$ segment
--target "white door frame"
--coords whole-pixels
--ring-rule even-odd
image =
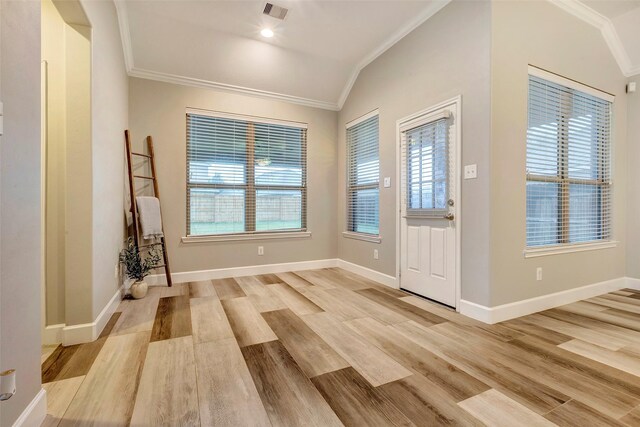
[[[462,222],[461,208],[462,202],[461,194],[462,178],[462,127],[461,104],[462,98],[460,94],[456,97],[452,98],[423,110],[400,119],[396,121],[396,180],[397,184],[396,201],[396,274],[398,288],[401,288],[401,252],[402,248],[401,241],[401,224],[402,170],[401,148],[402,140],[400,130],[403,124],[419,117],[433,113],[446,107],[454,106],[455,111],[455,123],[457,140],[455,146],[455,188],[454,203],[455,227],[456,253],[455,272],[456,276],[455,283],[455,307],[456,311],[460,311],[461,287],[461,228]]]

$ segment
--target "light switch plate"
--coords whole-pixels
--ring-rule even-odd
[[[391,185],[391,178],[389,177],[384,177],[384,186],[385,188],[389,188]]]
[[[477,166],[476,164],[473,164],[469,165],[465,165],[464,170],[464,179],[473,179],[477,178]]]

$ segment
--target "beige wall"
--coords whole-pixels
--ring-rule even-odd
[[[88,253],[92,254],[92,296],[87,306],[92,312],[91,321],[95,320],[100,313],[118,290],[119,283],[113,272],[118,262],[118,255],[124,241],[124,219],[122,206],[124,182],[124,131],[128,126],[128,84],[115,6],[113,1],[81,1],[92,28],[91,87],[91,136],[92,144],[91,161],[93,172],[92,191],[87,195],[92,211],[92,247]]]
[[[2,15],[2,6],[0,2],[0,99],[2,99],[2,56],[4,55],[3,51],[2,42],[2,31],[3,23],[4,19]],[[2,247],[1,243],[2,233],[2,223],[1,219],[2,217],[1,206],[0,208],[0,268],[2,265]],[[2,275],[0,271],[0,310],[2,307],[2,294],[3,290],[2,281]],[[2,343],[2,314],[0,311],[0,343]],[[0,202],[2,195],[2,175],[0,170]],[[0,369],[4,370],[4,366],[2,362],[2,352],[0,348]],[[2,409],[0,406],[0,424],[2,421]],[[0,145],[4,138],[0,137]],[[1,157],[0,159],[0,167],[1,165]]]
[[[599,30],[557,8],[548,2],[538,1],[499,1],[492,4],[492,24],[491,161],[491,306],[512,302],[625,276],[626,211],[627,97],[624,92],[626,81],[611,54]],[[525,259],[523,255],[526,236],[526,198],[525,175],[527,116],[528,63],[537,66],[616,95],[613,128],[613,216],[614,238],[619,241],[618,248]],[[543,281],[536,281],[536,267],[543,267]]]
[[[91,27],[74,22],[72,11],[67,8],[57,9],[61,2],[54,3],[49,0],[42,2],[42,58],[47,62],[46,181],[46,325],[63,324],[73,325],[92,322],[92,237],[92,211],[91,200],[92,188],[91,87]]]
[[[91,300],[92,248],[92,216],[91,201],[93,173],[91,160],[92,156],[91,115],[91,30],[88,26],[74,25],[65,25],[66,73],[66,132],[65,137],[66,171],[65,194],[66,198],[65,221],[65,262],[66,266],[65,289],[66,325],[73,325],[92,322]]]
[[[490,97],[489,80],[491,5],[487,2],[453,2],[439,12],[362,70],[339,116],[338,134],[339,138],[338,154],[339,160],[338,208],[335,212],[338,218],[339,257],[346,260],[396,277],[396,240],[399,236],[396,229],[397,212],[396,196],[399,186],[396,180],[396,120],[456,96],[462,95],[462,156],[464,164],[478,164],[478,179],[463,181],[462,192],[462,226],[462,298],[482,304],[489,303],[489,152]],[[342,237],[341,232],[345,230],[345,124],[350,121],[376,108],[380,110],[380,177],[392,177],[392,188],[380,188],[380,224],[381,244],[370,243]],[[379,249],[379,260],[373,260],[373,249]]]
[[[88,2],[48,2],[44,3],[43,57],[49,61],[49,114],[47,224],[48,261],[47,266],[47,324],[64,323],[71,325],[93,322],[118,290],[119,282],[114,273],[124,235],[122,207],[124,178],[122,174],[124,149],[123,132],[128,126],[128,84],[115,6],[112,1]]]
[[[627,160],[628,174],[628,189],[627,212],[628,216],[627,241],[627,276],[640,279],[640,223],[637,219],[640,212],[640,174],[638,166],[640,163],[640,92],[636,91],[637,92],[627,95],[628,105],[628,153]],[[629,79],[629,82],[636,82],[637,86],[640,86],[640,74]]]
[[[66,25],[51,0],[44,0],[42,4],[42,59],[47,63],[46,124],[46,140],[45,144],[46,156],[46,226],[46,325],[65,323],[65,204],[66,195],[64,185],[66,181],[66,128],[65,29]]]
[[[4,104],[4,134],[0,139],[0,295],[0,321],[2,342],[0,346],[0,370],[16,368],[18,392],[8,401],[1,403],[0,425],[10,427],[41,389],[40,374],[41,252],[41,161],[40,52],[41,40],[40,1],[2,1],[0,5],[0,74],[1,99]]]
[[[129,100],[130,126],[134,145],[140,150],[148,134],[154,138],[165,231],[170,259],[174,272],[179,272],[333,258],[337,256],[335,235],[336,225],[336,198],[335,191],[337,187],[336,148],[336,113],[287,103],[216,91],[131,78],[129,82],[130,92]],[[237,242],[182,244],[180,238],[186,235],[186,127],[185,110],[188,107],[308,123],[308,228],[312,233],[312,238]],[[265,256],[257,256],[257,245],[264,246]]]

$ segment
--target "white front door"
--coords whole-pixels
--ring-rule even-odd
[[[401,209],[400,288],[456,308],[456,211],[455,188],[457,184],[457,147],[459,143],[458,126],[458,102],[453,102],[400,123],[399,127],[401,148]]]

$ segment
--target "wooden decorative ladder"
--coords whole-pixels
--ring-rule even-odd
[[[153,183],[154,196],[160,200],[155,163],[154,154],[153,141],[151,136],[147,136],[146,140],[149,154],[136,153],[132,151],[129,131],[125,129],[125,138],[129,184],[129,189],[131,196],[131,205],[130,210],[132,214],[132,220],[134,241],[139,250],[159,245],[162,247],[164,263],[157,268],[164,267],[168,286],[172,286],[172,282],[168,256],[164,236],[160,238],[160,242],[143,245],[139,244],[138,216],[136,202],[135,179],[151,180]],[[135,175],[133,169],[133,156],[142,157],[149,161],[151,172],[151,176]]]

